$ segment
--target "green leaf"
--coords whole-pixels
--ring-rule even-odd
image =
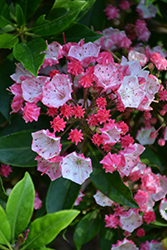
[[[146,6],[150,5],[151,4],[157,0],[146,0]]]
[[[33,221],[30,227],[30,231],[27,237],[27,239],[21,250],[25,249],[29,249],[38,248],[48,244],[59,234],[61,230],[65,229],[75,218],[80,212],[76,210],[64,210],[52,214],[48,214],[44,216]]]
[[[74,25],[65,31],[65,38],[67,43],[70,42],[78,42],[82,39],[86,40],[85,41],[85,43],[89,42],[93,42],[101,37],[102,35],[93,31],[84,25],[76,23],[74,23]],[[63,40],[62,36],[61,36],[54,38],[61,44],[63,44]]]
[[[8,6],[5,0],[1,0],[0,3],[0,28],[4,27],[5,26],[10,23],[11,19],[10,20],[10,15]]]
[[[20,5],[16,3],[15,7],[16,15],[17,22],[19,26],[22,26],[24,24],[25,20],[24,16],[23,11]]]
[[[36,34],[44,36],[49,36],[58,34],[62,32],[75,20],[79,13],[85,5],[85,2],[73,1],[72,3],[71,1],[71,6],[68,12],[56,19],[51,21],[45,19],[45,15],[43,15],[40,17],[38,19],[35,23],[33,27],[30,29],[28,30],[31,30]]]
[[[17,2],[21,7],[22,8],[25,19],[26,20],[28,20],[35,12],[39,5],[42,1],[43,0],[15,0],[15,2]]]
[[[80,185],[77,184],[69,180],[68,180],[61,177],[53,181],[52,181],[49,187],[46,198],[46,207],[47,213],[51,213],[56,212],[60,210],[67,209],[69,209],[73,207],[74,203],[78,196],[80,188],[81,188]]]
[[[19,42],[19,40],[16,34],[14,37],[14,35],[3,33],[5,34],[1,34],[0,37],[0,48],[5,48],[12,49],[10,48],[14,47],[15,44]]]
[[[152,166],[159,168],[161,170],[162,170],[162,166],[161,162],[158,157],[159,154],[154,153],[149,147],[150,146],[145,146],[145,150],[140,157],[142,162],[148,165],[154,167]]]
[[[34,206],[35,191],[33,183],[29,174],[26,171],[24,178],[15,185],[11,192],[7,202],[6,209],[7,218],[11,227],[11,233],[12,239],[14,239],[21,233],[22,233],[28,224],[31,218],[33,212]]]
[[[133,200],[131,191],[130,190],[122,181],[122,180],[118,172],[116,171],[111,174],[112,173],[105,173],[105,172],[102,168],[102,167],[99,163],[100,160],[97,159],[97,155],[92,151],[91,153],[91,157],[93,164],[93,171],[90,176],[91,179],[96,188],[100,191],[105,195],[109,197],[109,198],[117,203],[122,205],[126,205],[133,208],[138,208],[138,207],[137,203]]]
[[[4,117],[8,120],[9,118],[9,114],[11,102],[11,97],[6,89],[9,88],[10,85],[12,85],[13,81],[10,77],[10,75],[14,72],[15,68],[14,62],[12,54],[11,54],[4,59],[0,66],[0,77],[1,81],[0,86],[0,111]]]
[[[22,62],[23,66],[36,77],[40,66],[41,66],[44,60],[45,54],[45,53],[40,54],[47,49],[46,42],[41,38],[37,38],[27,43],[23,42],[24,43],[15,44],[13,51],[13,54],[16,59],[21,62]]]
[[[114,244],[117,240],[118,239],[114,237],[116,232],[115,232],[116,230],[112,228],[112,229],[107,227],[106,229],[105,224],[106,223],[102,222],[102,225],[100,229],[100,245],[102,250],[110,250],[111,248],[111,244]]]
[[[92,26],[94,30],[97,31],[102,31],[106,26],[106,16],[104,10],[106,7],[106,2],[103,0],[96,0],[96,1],[93,6],[79,21],[79,23],[83,24],[88,27],[91,28]]]
[[[100,223],[101,221],[97,210],[94,211],[89,213],[85,215],[82,219],[77,225],[74,232],[74,237],[73,237],[75,245],[76,245],[77,250],[80,250],[82,245],[86,244],[88,242],[95,237],[98,232],[100,228]]]
[[[1,221],[0,226],[0,243],[6,245],[10,245],[9,241],[10,243],[11,232],[9,222],[8,223],[6,215],[2,207],[0,205],[0,223]]]
[[[31,131],[23,131],[9,135],[1,137],[0,138],[0,162],[14,166],[23,167],[31,167],[36,166],[36,161],[33,159],[36,157],[36,153],[34,153],[31,149],[31,141],[32,143]]]
[[[8,196],[5,192],[5,188],[4,190],[3,183],[1,177],[0,178],[0,199],[4,201],[7,201],[8,197]]]

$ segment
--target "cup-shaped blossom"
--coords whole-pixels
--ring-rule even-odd
[[[64,157],[61,163],[61,167],[62,175],[63,177],[71,180],[72,181],[81,185],[90,175],[93,170],[92,167],[92,163],[90,158],[85,158],[83,154],[79,155],[76,154],[76,152],[72,152]]]
[[[50,66],[55,65],[59,63],[58,59],[62,58],[63,56],[62,47],[59,43],[54,41],[50,44],[49,45],[46,41],[47,45],[47,50],[42,53],[46,53],[43,65],[41,66],[44,68],[49,65]]]
[[[127,231],[131,233],[132,232],[137,228],[141,226],[143,222],[141,214],[140,216],[137,211],[134,212],[131,208],[126,214],[121,216],[120,219],[120,226],[122,229]]]
[[[119,170],[120,165],[121,166],[124,167],[125,163],[124,157],[122,155],[112,154],[109,152],[100,162],[102,165],[103,163],[103,170],[104,168],[106,172],[108,172],[112,173],[117,170]]]
[[[143,99],[145,95],[144,89],[142,84],[141,86],[139,83],[139,81],[137,76],[125,76],[123,80],[122,84],[118,90],[117,92],[120,94],[121,98],[122,101],[125,107],[138,108],[138,107]]]
[[[46,82],[50,81],[50,78],[45,76],[37,76],[36,78],[30,77],[26,77],[24,81],[23,80],[21,84],[22,92],[23,92],[22,95],[24,99],[25,100],[31,103],[34,102],[36,103],[37,102],[42,100],[42,88],[45,84]]]
[[[58,156],[57,159],[49,159],[47,160],[39,156],[38,156],[34,159],[38,161],[37,166],[37,170],[43,173],[45,173],[50,177],[51,181],[53,181],[61,176],[60,163],[61,159],[62,158]]]
[[[42,101],[46,106],[51,107],[57,108],[63,105],[70,99],[71,99],[72,88],[72,84],[70,81],[70,80],[67,75],[61,74],[56,74],[48,84],[47,82],[43,88],[43,96]]]
[[[115,120],[111,120],[111,118],[108,123],[105,124],[103,128],[99,129],[100,130],[102,134],[103,144],[110,144],[110,143],[114,144],[120,141],[120,137],[121,129],[117,127],[116,123],[115,125]]]
[[[124,237],[123,241],[119,241],[118,239],[117,244],[113,244],[111,250],[127,250],[125,249],[130,250],[139,250],[139,248],[137,248],[134,242],[130,240],[128,240],[125,238]]]
[[[100,51],[100,46],[98,46],[95,44],[91,42],[88,42],[88,43],[81,45],[83,46],[77,45],[72,45],[69,50],[68,55],[68,57],[72,60],[76,60],[76,59],[80,61],[84,67],[86,67],[88,66],[90,62],[95,62],[95,60],[98,56]]]
[[[31,149],[36,152],[36,153],[42,157],[47,160],[48,159],[52,158],[59,155],[59,154],[61,150],[60,137],[55,137],[55,135],[54,134],[49,132],[49,130],[43,130],[37,131],[33,133],[32,134],[33,139]]]
[[[167,198],[166,200],[165,198],[161,200],[159,207],[159,211],[163,219],[167,220]]]
[[[119,67],[113,64],[109,64],[105,65],[97,64],[94,69],[94,74],[96,81],[97,86],[99,87],[103,87],[104,89],[105,90],[110,89],[115,90],[113,89],[118,89],[121,83],[122,83],[123,77],[122,73],[119,71]]]
[[[24,119],[26,123],[31,122],[34,120],[37,121],[40,114],[40,110],[41,108],[36,106],[36,105],[37,104],[33,103],[26,102],[24,108],[24,110],[22,107],[23,115],[23,119]]]
[[[98,190],[97,191],[95,195],[93,195],[93,196],[97,204],[104,207],[107,206],[111,206],[113,203],[113,201]]]
[[[136,138],[138,140],[140,144],[145,145],[150,145],[154,143],[157,135],[156,132],[155,128],[153,127],[148,127],[144,128],[142,127],[138,132]],[[156,136],[151,136],[154,134]]]

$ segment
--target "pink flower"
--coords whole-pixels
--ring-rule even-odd
[[[160,250],[164,250],[164,248],[162,244],[162,242],[158,242],[158,241],[151,240],[151,242],[146,241],[146,242],[141,244],[141,246],[140,250],[154,250],[155,249]]]
[[[136,235],[137,237],[141,237],[145,236],[145,230],[142,228],[140,228],[136,230]]]
[[[64,105],[60,107],[60,115],[61,115],[68,120],[70,116],[71,118],[73,111],[73,107],[71,107],[71,104],[67,105],[66,102]]]
[[[141,226],[143,222],[142,217],[142,216],[138,214],[138,212],[131,209],[130,209],[126,215],[122,215],[120,218],[120,226],[122,229],[127,231],[131,233],[132,232],[137,228]]]
[[[117,244],[114,245],[113,243],[111,250],[119,250],[123,249],[132,250],[139,250],[139,248],[137,248],[133,241],[129,240],[128,241],[125,237],[122,241],[119,241],[118,239]]]
[[[154,211],[146,211],[143,216],[144,221],[148,224],[147,225],[151,222],[154,222],[156,218],[155,213]]]
[[[136,26],[136,31],[138,39],[139,40],[144,41],[142,42],[147,42],[149,38],[151,33],[150,32],[147,28],[146,26],[146,22],[144,20],[140,20],[138,19],[135,24]]]
[[[105,206],[111,206],[113,203],[113,201],[98,190],[97,191],[95,195],[93,195],[93,196],[97,204],[104,207]]]
[[[77,76],[83,72],[85,70],[83,70],[81,62],[77,60],[70,62],[68,62],[68,71],[67,72],[72,74],[73,75]]]
[[[62,46],[57,42],[53,42],[50,44],[49,45],[46,41],[47,45],[47,50],[42,53],[46,53],[44,62],[42,66],[44,68],[49,65],[50,66],[58,64],[59,62],[58,60],[63,57],[62,50]]]
[[[108,215],[105,215],[105,223],[106,223],[105,227],[115,228],[116,229],[117,228],[119,224],[119,220],[117,216],[114,214],[112,215],[111,213],[108,217]]]
[[[159,206],[159,210],[160,214],[164,220],[167,220],[167,199],[163,198],[165,199],[162,199]]]
[[[123,0],[122,0],[120,4],[121,5],[119,5],[122,10],[126,10],[130,8],[130,4],[129,1]]]
[[[43,88],[43,96],[42,100],[43,104],[49,107],[53,108],[57,108],[61,106],[71,99],[72,88],[72,84],[67,76],[63,74],[56,74],[48,84],[47,82]]]
[[[38,118],[40,114],[40,110],[41,108],[36,106],[36,104],[34,103],[30,103],[26,102],[24,108],[22,108],[23,114],[23,119],[24,119],[26,123],[31,122],[35,120],[36,121],[38,121]]]
[[[59,156],[49,159],[47,159],[47,160],[39,156],[38,156],[34,159],[38,161],[37,166],[37,170],[43,173],[40,175],[46,174],[50,177],[51,181],[53,181],[61,176],[60,163],[60,162],[62,159],[63,158]]]
[[[153,132],[156,135],[156,131],[154,127],[143,128],[143,126],[137,133],[136,139],[138,140],[140,144],[145,145],[150,145],[154,143],[156,138],[156,136],[155,137],[150,135],[152,135]]]
[[[128,134],[122,137],[121,138],[121,147],[127,147],[130,145],[128,144],[133,144],[134,142],[133,136],[132,138],[130,135],[131,134]]]
[[[55,135],[54,134],[49,132],[49,130],[43,130],[45,129],[41,130],[40,130],[33,133],[32,134],[33,139],[31,149],[37,153],[42,157],[47,160],[47,159],[52,158],[59,155],[59,154],[61,150],[60,137],[55,137]]]
[[[118,14],[119,10],[117,9],[115,8],[117,7],[115,7],[110,4],[111,5],[108,5],[106,9],[103,11],[106,13],[107,17],[108,20],[118,18]]]
[[[68,55],[68,57],[72,60],[79,60],[81,63],[83,67],[87,67],[90,63],[91,62],[95,62],[96,57],[97,58],[100,51],[100,45],[99,47],[93,43],[92,42],[88,42],[88,43],[81,45],[72,45],[69,50]]]
[[[97,106],[103,108],[107,105],[107,103],[106,98],[100,97],[96,100],[96,102]]]
[[[109,152],[100,162],[102,165],[103,163],[103,170],[104,168],[106,172],[108,172],[113,173],[114,171],[118,170],[120,166],[124,166],[125,164],[124,160],[121,155],[113,154],[112,154]]]
[[[160,101],[167,101],[167,90],[163,90],[159,92]]]
[[[84,195],[86,194],[82,193],[81,189],[77,199],[74,204],[74,206],[78,206],[80,202],[81,200],[82,202],[82,197],[86,196]]]
[[[88,120],[87,118],[86,120],[90,126],[94,127],[94,126],[98,125],[98,120],[97,115],[92,114],[88,116]]]
[[[75,119],[78,117],[80,120],[82,116],[83,118],[84,116],[85,111],[84,110],[86,109],[82,108],[83,107],[77,104],[77,106],[74,106],[72,114],[73,114]]]
[[[65,178],[69,179],[72,181],[81,185],[90,175],[93,170],[92,167],[91,159],[90,158],[86,158],[82,155],[84,154],[78,155],[75,153],[77,152],[72,152],[64,157],[61,163],[62,176]]]
[[[6,164],[1,164],[0,169],[0,174],[5,177],[7,178],[9,175],[11,171],[12,173],[12,170],[10,166]]]
[[[47,113],[45,113],[49,116],[53,117],[57,115],[58,113],[58,109],[56,108],[47,108]]]
[[[36,78],[30,77],[26,77],[24,81],[22,81],[21,86],[23,94],[22,95],[25,101],[32,103],[37,103],[37,102],[42,100],[42,88],[46,83],[50,81],[50,78],[45,76],[37,76]]]
[[[92,139],[91,139],[94,144],[100,146],[98,145],[102,144],[103,141],[101,136],[98,132],[92,136]]]
[[[97,115],[96,114],[98,121],[100,124],[105,123],[110,119],[108,118],[112,115],[108,114],[110,113],[110,110],[106,110],[106,108],[100,108],[99,110],[98,108]]]
[[[65,126],[66,122],[61,118],[60,117],[59,115],[57,116],[53,119],[54,120],[50,122],[51,126],[52,129],[53,127],[54,132],[59,131],[57,132],[64,131],[64,129],[66,125]]]
[[[78,81],[81,85],[82,87],[87,88],[88,88],[93,85],[94,84],[92,84],[94,80],[93,79],[89,74],[85,73],[80,79],[80,81]]]
[[[112,143],[113,145],[118,142],[120,141],[120,137],[121,129],[120,130],[117,126],[117,124],[115,124],[115,120],[111,120],[111,118],[108,123],[105,123],[104,127],[99,129],[99,130],[102,134],[101,135],[103,139],[103,144],[110,144]],[[107,116],[103,117],[102,116],[102,110],[104,109],[101,109],[101,122],[106,121],[104,120],[108,118]],[[99,120],[100,122],[100,117]]]
[[[69,132],[69,137],[66,139],[71,140],[72,144],[74,141],[76,146],[78,143],[78,142],[82,142],[80,141],[84,139],[82,136],[83,134],[81,132],[81,128],[79,131],[76,129],[73,130],[72,128],[70,134]]]
[[[42,205],[42,201],[41,200],[39,197],[39,195],[37,191],[35,191],[35,195],[34,204],[34,209],[36,210],[40,209]]]

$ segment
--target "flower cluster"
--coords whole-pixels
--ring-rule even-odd
[[[140,156],[145,150],[144,145],[149,145],[155,143],[157,137],[159,146],[164,146],[167,139],[167,130],[165,116],[167,109],[167,91],[165,85],[160,83],[158,76],[162,71],[167,69],[166,56],[161,47],[152,48],[140,44],[133,46],[133,39],[144,42],[148,41],[150,33],[146,26],[144,19],[152,17],[157,11],[150,5],[146,14],[144,6],[140,3],[137,8],[141,18],[136,20],[135,26],[131,26],[135,32],[133,38],[130,32],[130,25],[126,27],[126,32],[111,27],[102,31],[102,37],[94,43],[90,42],[86,43],[82,40],[78,43],[68,43],[62,46],[58,42],[48,43],[44,62],[36,79],[19,62],[15,72],[11,77],[15,82],[9,89],[14,95],[12,103],[12,113],[21,112],[25,122],[37,121],[42,112],[51,119],[49,129],[43,129],[32,133],[32,150],[37,153],[37,170],[49,176],[52,181],[61,176],[81,185],[89,178],[93,170],[92,161],[89,151],[89,147],[95,148],[101,155],[100,165],[106,173],[111,174],[116,170],[126,185],[132,190],[133,196],[139,208],[128,208],[118,204],[111,200],[99,191],[93,196],[99,206],[108,206],[112,208],[110,214],[105,214],[105,226],[111,228],[121,228],[125,239],[112,246],[111,250],[128,249],[139,249],[131,239],[132,232],[138,237],[142,237],[146,234],[142,226],[154,222],[156,218],[154,207],[155,203],[159,202],[159,213],[167,221],[166,209],[167,205],[166,195],[167,191],[167,176],[155,173],[141,161]],[[140,249],[162,249],[162,243],[154,241],[141,243]],[[109,19],[119,18],[119,12],[114,6],[108,5],[105,11]],[[134,133],[133,114],[142,114]],[[121,1],[120,8],[127,11],[130,7],[129,2]],[[122,50],[122,54],[119,58],[113,53],[117,50]],[[155,116],[154,108],[157,104],[159,114]],[[48,70],[47,76],[42,74],[43,67]],[[82,200],[83,193],[81,193],[75,205]],[[63,66],[60,58],[64,57],[66,62]]]

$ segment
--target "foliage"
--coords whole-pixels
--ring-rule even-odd
[[[14,0],[0,0],[0,78],[0,231],[0,250],[58,249],[55,239],[58,235],[72,249],[80,250],[86,244],[98,238],[98,245],[102,250],[129,249],[167,249],[167,237],[166,233],[167,219],[167,158],[166,154],[167,144],[167,51],[166,32],[167,18],[165,10],[167,6],[167,1],[146,0],[145,4],[139,1],[67,0]]]

